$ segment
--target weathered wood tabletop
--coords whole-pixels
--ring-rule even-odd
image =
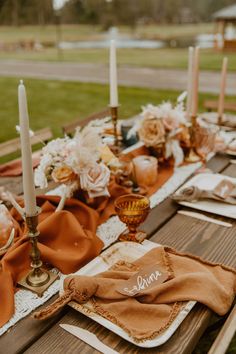
[[[186,318],[172,337],[162,346],[151,349],[143,349],[131,344],[68,306],[60,313],[51,319],[42,322],[34,320],[29,316],[19,322],[0,338],[0,353],[13,354],[17,353],[40,354],[48,353],[53,354],[68,353],[98,353],[97,351],[59,327],[59,323],[75,324],[94,333],[106,344],[120,353],[179,353],[183,354],[192,352],[199,339],[209,324],[213,313],[203,305],[197,304]],[[175,213],[180,207],[168,198],[152,210],[144,225],[151,241],[173,247],[180,251],[186,251],[202,257],[208,260],[236,267],[236,220],[228,220],[233,224],[233,228],[228,228]],[[224,174],[229,176],[236,177],[236,165],[230,164],[230,158],[219,154],[209,161],[208,166],[212,171]],[[13,187],[15,181],[11,179],[2,179],[3,185]],[[21,190],[19,179],[16,179],[16,190],[19,194]],[[213,217],[228,221],[227,218]]]

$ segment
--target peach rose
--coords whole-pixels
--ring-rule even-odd
[[[109,182],[110,178],[110,171],[107,166],[102,163],[98,164],[96,164],[93,166],[89,168],[84,170],[80,175],[80,185],[82,189],[87,191],[89,195],[90,198],[101,196],[109,196],[109,193],[107,189],[107,186]]]
[[[58,183],[65,183],[73,181],[76,177],[76,175],[72,169],[68,166],[66,165],[62,165],[64,166],[57,167],[53,170],[52,175],[53,180]]]
[[[146,146],[149,147],[153,147],[165,142],[165,129],[163,124],[161,120],[160,119],[156,119],[146,118],[141,124],[141,126],[138,132],[141,141],[143,141]]]

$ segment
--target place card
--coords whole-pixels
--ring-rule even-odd
[[[140,294],[141,295],[144,291],[149,290],[156,286],[165,282],[169,277],[168,272],[164,271],[159,265],[153,265],[153,263],[150,267],[150,265],[144,267],[127,280],[126,280],[115,290],[118,292],[124,295],[132,297],[138,294]]]
[[[215,187],[214,192],[214,194],[219,197],[223,199],[225,199],[229,197],[235,188],[235,185],[231,182],[227,180],[223,180]]]

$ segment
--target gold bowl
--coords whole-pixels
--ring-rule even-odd
[[[129,194],[118,197],[115,201],[114,206],[115,206],[115,210],[120,220],[128,226],[128,230],[126,230],[120,235],[119,240],[123,241],[127,241],[142,242],[146,237],[146,233],[142,231],[137,231],[138,226],[145,221],[147,217],[150,210],[150,203],[149,199],[145,196],[137,194]]]

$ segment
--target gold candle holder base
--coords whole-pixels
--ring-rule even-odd
[[[195,152],[194,148],[191,148],[187,156],[185,157],[185,161],[191,163],[197,162],[201,161],[201,157]]]
[[[36,293],[40,296],[42,296],[44,292],[58,277],[58,275],[49,271],[42,269],[42,262],[40,258],[40,252],[37,245],[39,233],[37,229],[38,221],[38,216],[40,212],[40,208],[37,208],[36,214],[31,216],[25,215],[25,219],[28,229],[28,234],[31,245],[31,250],[30,254],[31,262],[31,266],[32,270],[29,271],[17,284],[28,290],[32,291]]]
[[[32,275],[33,271],[31,271],[18,282],[18,285],[37,294],[40,298],[47,289],[58,277],[58,275],[49,271],[42,269],[40,269],[42,273],[36,276],[33,273]],[[39,284],[37,285],[34,284]]]
[[[195,136],[196,124],[197,116],[191,116],[191,120],[192,126],[191,125],[190,135],[191,147],[186,157],[185,156],[185,161],[191,163],[197,162],[201,161],[201,157],[199,156],[195,150]]]
[[[113,124],[114,142],[113,146],[111,146],[111,148],[112,152],[116,155],[119,155],[121,148],[119,142],[117,126],[118,116],[118,106],[114,107],[110,106],[111,116]]]
[[[223,124],[223,117],[222,116],[218,116],[218,119],[217,124],[220,126],[224,125]]]
[[[119,236],[118,240],[122,242],[129,241],[140,243],[141,243],[146,239],[147,235],[147,233],[143,231],[137,231],[136,234],[129,234],[131,233],[127,230],[126,230]]]

